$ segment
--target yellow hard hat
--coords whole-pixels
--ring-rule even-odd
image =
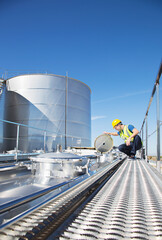
[[[114,119],[116,120],[113,120],[112,124],[113,128],[122,121],[118,119]]]

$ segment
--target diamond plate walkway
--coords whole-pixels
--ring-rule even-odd
[[[126,240],[130,239],[161,240],[162,238],[162,176],[147,163],[143,160],[131,160],[127,159],[108,182],[104,186],[94,198],[86,205],[84,209],[74,221],[59,238],[60,240],[71,239],[80,239],[84,240],[89,239],[122,239]]]

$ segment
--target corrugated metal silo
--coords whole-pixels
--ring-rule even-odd
[[[90,119],[91,115],[90,98],[91,92],[88,86],[82,82],[68,77],[62,76],[43,74],[33,74],[29,75],[23,75],[11,78],[7,80],[7,85],[5,115],[6,120],[15,122],[46,130],[46,150],[51,151],[55,149],[57,144],[62,144],[63,147],[74,146],[78,144],[84,146],[90,146],[91,142],[91,123]],[[20,135],[19,148],[20,150],[30,152],[34,149],[38,149],[43,148],[44,133],[35,129],[20,126]],[[6,134],[7,138],[15,138],[16,134],[16,126],[11,125],[11,127],[6,129]],[[7,150],[15,148],[15,142],[9,141],[5,143]]]

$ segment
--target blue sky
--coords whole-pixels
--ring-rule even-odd
[[[26,71],[55,73],[53,74],[65,75],[68,70],[69,77],[75,78],[89,85],[92,91],[91,105],[92,121],[92,146],[96,137],[106,131],[112,131],[111,121],[115,118],[119,118],[126,124],[130,123],[140,130],[146,111],[162,57],[162,0],[156,0],[56,0],[0,0],[0,32],[1,36],[0,41],[0,73],[7,69],[11,72],[16,70],[19,73]],[[156,128],[156,100],[155,98],[151,107],[148,120],[149,128],[149,133],[153,132]],[[156,133],[149,140],[150,148],[149,153],[152,154],[156,153],[155,143],[156,139]],[[114,138],[114,145],[122,143],[119,137]],[[162,89],[160,86],[160,101],[162,104]]]

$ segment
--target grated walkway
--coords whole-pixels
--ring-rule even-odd
[[[96,196],[86,205],[84,209],[74,221],[64,232],[59,238],[61,240],[73,239],[77,240],[82,239],[82,240],[91,239],[121,239],[128,240],[133,239],[158,240],[162,240],[162,176],[147,163],[143,160],[131,160],[127,159],[108,182],[104,186]]]

